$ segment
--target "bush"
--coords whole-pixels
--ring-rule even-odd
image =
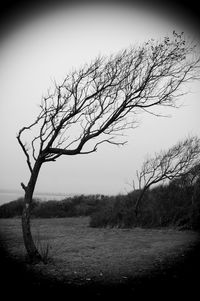
[[[176,182],[172,182],[168,185],[160,185],[150,190],[146,193],[142,202],[140,205],[139,212],[136,218],[135,213],[135,205],[137,196],[140,191],[133,192],[125,196],[118,196],[110,198],[99,206],[98,210],[91,215],[90,222],[90,227],[105,227],[109,226],[112,227],[129,228],[137,226],[146,228],[169,227],[176,227],[180,229],[187,229],[200,230],[200,187],[199,183],[195,183],[195,185],[185,186],[179,186]]]
[[[90,226],[93,227],[108,227],[106,226],[113,227],[128,228],[134,226],[135,224],[135,218],[133,209],[134,199],[130,198],[129,194],[128,196],[119,195],[115,197],[108,197],[104,199],[104,202],[101,202],[94,213],[91,215],[90,222]]]
[[[200,178],[192,185],[182,185],[177,181],[170,182],[169,185],[160,185],[146,192],[146,193],[139,208],[139,212],[136,219],[135,212],[135,204],[140,191],[134,191],[126,195],[109,196],[97,195],[80,195],[64,199],[61,201],[54,201],[41,202],[34,200],[32,206],[32,217],[39,218],[67,217],[84,216],[90,216],[90,227],[112,227],[129,228],[138,226],[147,228],[168,227],[177,227],[180,229],[189,229],[200,230]],[[21,216],[23,205],[23,197],[17,200],[0,206],[0,217],[5,218]]]
[[[58,217],[63,217],[65,216],[65,212],[64,211],[60,205],[57,201],[49,201],[45,202],[39,202],[37,206],[33,209],[32,214],[33,217],[47,218]]]
[[[18,199],[7,203],[0,206],[0,218],[10,218],[23,215],[22,214],[24,201],[23,197]],[[35,200],[34,199],[31,208],[32,211],[37,205],[37,201]]]
[[[23,208],[23,198],[20,198],[18,199],[2,205],[0,207],[0,218],[8,218],[17,216],[21,216]]]
[[[31,207],[31,213],[32,217],[37,218],[46,218],[63,217],[86,216],[90,215],[95,211],[98,204],[102,200],[104,196],[100,195],[91,195],[87,196],[83,195],[73,197],[64,199],[60,201],[51,200],[46,202],[43,202],[34,200]],[[12,217],[21,216],[23,208],[23,198],[19,199],[0,206],[0,218],[8,218]]]

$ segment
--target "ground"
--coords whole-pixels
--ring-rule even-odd
[[[156,287],[157,293],[163,284],[165,286],[170,282],[171,287],[180,285],[180,290],[184,290],[183,284],[187,283],[190,292],[189,282],[192,278],[195,281],[194,270],[191,263],[197,268],[197,262],[189,262],[196,259],[193,255],[188,255],[196,250],[199,240],[199,233],[192,231],[180,231],[173,229],[144,229],[138,228],[128,229],[106,228],[93,228],[89,227],[89,218],[85,217],[69,218],[37,219],[32,220],[32,230],[35,241],[42,254],[46,254],[49,259],[47,264],[42,263],[32,266],[25,261],[25,253],[21,231],[21,224],[20,219],[16,218],[10,219],[0,219],[0,232],[2,241],[7,253],[8,257],[11,270],[13,264],[17,263],[17,269],[23,267],[23,273],[30,276],[28,285],[35,289],[45,287],[68,289],[67,291],[74,289],[73,292],[89,292],[97,297],[105,294],[110,295],[119,294],[132,296],[140,287],[140,294],[145,293],[147,288],[153,290],[153,282]],[[194,291],[195,287],[195,282],[194,287],[190,288]],[[4,263],[3,267],[8,271]]]

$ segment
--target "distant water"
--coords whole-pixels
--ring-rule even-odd
[[[23,191],[11,190],[0,190],[0,205],[7,203],[11,201],[16,200],[21,197],[23,197]],[[64,194],[42,193],[35,193],[33,197],[39,199],[43,201],[52,200],[61,200],[67,197],[73,196],[73,194]]]

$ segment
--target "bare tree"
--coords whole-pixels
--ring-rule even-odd
[[[195,185],[199,179],[200,175],[200,160],[198,161],[196,165],[192,166],[187,172],[183,174],[179,177],[174,179],[172,183],[179,186],[183,188],[184,187],[190,187]]]
[[[176,106],[176,100],[184,93],[179,89],[187,82],[197,77],[197,73],[199,69],[199,58],[194,56],[195,48],[185,41],[183,35],[174,32],[171,38],[165,37],[161,42],[152,40],[137,48],[131,47],[107,58],[103,57],[96,58],[92,63],[70,73],[59,86],[56,82],[54,91],[42,99],[39,115],[33,123],[21,129],[17,137],[19,143],[26,157],[27,164],[30,171],[30,178],[27,185],[20,183],[25,192],[24,203],[24,208],[22,216],[22,225],[25,247],[30,258],[39,261],[41,257],[33,242],[30,227],[30,206],[39,172],[43,163],[53,161],[64,155],[88,154],[96,151],[100,144],[105,143],[122,145],[127,141],[119,141],[118,137],[123,135],[124,130],[136,127],[136,115],[141,112],[151,112],[151,108],[158,106]],[[28,145],[22,141],[22,134],[33,132],[32,140]]]
[[[184,140],[179,142],[175,145],[167,150],[156,153],[154,157],[150,157],[145,160],[139,172],[137,170],[137,175],[138,187],[140,191],[139,195],[136,202],[135,209],[135,213],[137,217],[138,214],[138,210],[145,193],[151,186],[160,182],[164,182],[170,180],[174,180],[187,177],[190,175],[196,176],[197,174],[197,167],[199,171],[200,161],[200,139],[195,136],[193,137],[189,137]],[[195,170],[195,175],[193,174]]]

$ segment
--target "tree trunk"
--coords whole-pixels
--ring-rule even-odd
[[[143,189],[138,198],[137,199],[135,206],[135,215],[137,218],[139,210],[139,206],[141,202],[143,197],[146,190],[147,189]]]
[[[24,243],[27,253],[28,257],[31,262],[38,262],[42,260],[42,258],[34,243],[33,238],[31,232],[30,221],[31,207],[33,195],[34,190],[37,179],[42,163],[42,161],[38,160],[37,160],[32,171],[30,179],[27,186],[23,188],[25,189],[24,203],[24,206],[22,216],[22,227]]]
[[[136,225],[138,225],[138,219],[139,207],[141,203],[143,198],[146,191],[148,190],[149,186],[147,186],[143,188],[139,196],[138,197],[136,202],[134,212],[135,210]]]

